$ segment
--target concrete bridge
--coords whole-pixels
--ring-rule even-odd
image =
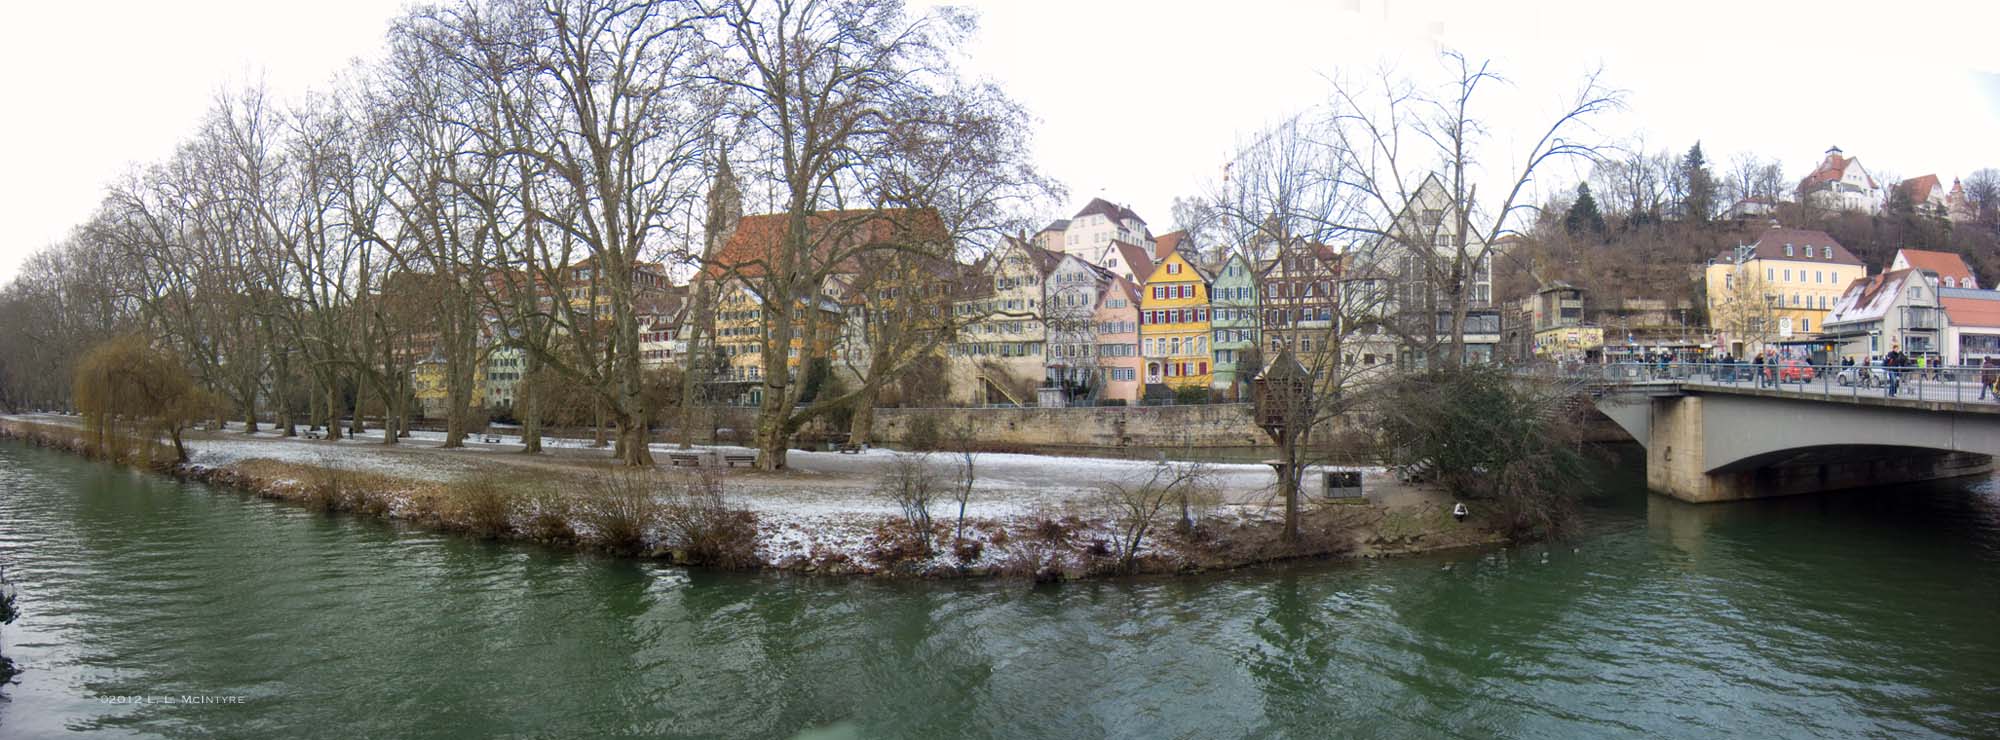
[[[1903,373],[1893,396],[1853,368],[1830,367],[1782,374],[1794,382],[1773,382],[1742,369],[1691,365],[1634,367],[1596,366],[1582,378],[1599,410],[1646,448],[1648,487],[1686,501],[1709,502],[1893,484],[1991,473],[1994,455],[2000,455],[2000,404],[1990,396],[1981,401],[1977,368],[1948,372]]]

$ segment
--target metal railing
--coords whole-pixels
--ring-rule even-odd
[[[1781,360],[1771,365],[1746,362],[1661,362],[1579,363],[1530,367],[1529,374],[1578,380],[1625,384],[1672,383],[1690,386],[1734,387],[1830,398],[1887,398],[1951,403],[2000,402],[1993,387],[2000,378],[2000,366],[1956,365],[1886,367],[1880,364],[1812,364],[1797,360]]]

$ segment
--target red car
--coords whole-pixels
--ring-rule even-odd
[[[1809,363],[1798,359],[1787,359],[1782,361],[1777,373],[1777,382],[1785,382],[1810,383],[1814,378],[1814,369]]]

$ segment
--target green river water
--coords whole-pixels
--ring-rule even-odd
[[[0,634],[25,673],[0,693],[0,737],[787,737],[827,727],[835,737],[1992,737],[2000,734],[2000,488],[1993,480],[1696,508],[1645,494],[1633,480],[1611,477],[1583,536],[1557,545],[1380,562],[1303,564],[1192,577],[1034,587],[1013,582],[897,582],[704,572],[421,532],[129,472],[15,444],[0,444],[0,560],[26,614]]]

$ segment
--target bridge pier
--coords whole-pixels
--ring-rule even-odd
[[[1599,398],[1597,407],[1646,448],[1648,487],[1673,498],[1696,503],[1780,496],[1865,487],[1893,485],[1992,473],[1994,452],[2000,452],[2000,415],[1982,408],[1971,411],[1882,404],[1861,404],[1787,398],[1764,393],[1657,391],[1609,395]]]

